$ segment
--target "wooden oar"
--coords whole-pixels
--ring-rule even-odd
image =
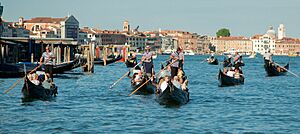
[[[26,73],[25,72],[25,76],[17,81],[16,83],[4,92],[4,94],[8,92],[12,89],[22,80],[26,77]],[[40,67],[40,65],[38,66],[29,72],[29,74],[30,74]]]
[[[128,95],[130,96],[140,89],[140,88],[150,81],[152,79],[149,79],[140,86],[136,89],[130,94]],[[176,60],[172,62],[167,66],[163,69],[158,72],[155,76],[159,74],[169,66],[170,66],[178,60]]]
[[[281,66],[277,63],[273,61],[273,63],[277,65],[285,70],[290,73],[299,78],[300,77],[296,74],[292,72],[284,67]]]
[[[116,85],[119,81],[125,77],[128,73],[129,72],[138,66],[141,62],[140,62],[132,68],[127,72],[120,78],[109,87],[111,88]]]

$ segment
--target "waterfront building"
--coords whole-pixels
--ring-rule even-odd
[[[196,53],[201,54],[206,54],[211,53],[212,49],[213,51],[212,47],[213,47],[211,40],[213,40],[213,37],[210,37],[206,35],[201,36],[199,35],[197,39],[197,48]]]
[[[13,25],[15,23],[11,22],[2,21],[2,29],[3,27],[1,37],[29,37],[29,35],[30,31],[26,29],[21,27],[17,27]]]
[[[270,50],[271,53],[275,53],[275,47],[276,35],[275,31],[274,31],[272,26],[270,26],[266,33],[263,35],[255,35],[251,37],[251,41],[253,42],[253,51],[258,53],[262,53],[262,54],[269,50]]]
[[[191,33],[186,31],[172,30],[161,30],[161,34],[166,36],[170,36],[174,39],[177,40],[178,46],[181,46],[184,50],[189,51],[193,51],[194,53],[197,49],[197,41],[198,35],[195,33]]]
[[[23,16],[18,19],[20,20],[13,25],[21,27],[31,31],[30,33],[30,37],[35,38],[71,38],[75,40],[77,40],[79,35],[78,30],[79,32],[79,22],[73,15],[61,18],[41,17],[32,18],[28,20],[24,20]]]
[[[286,37],[276,41],[276,45],[274,54],[277,55],[295,55],[293,54],[299,55],[300,53],[300,40],[299,40],[292,38],[286,38]]]
[[[233,36],[229,37],[220,37],[215,40],[215,44],[214,44],[216,48],[216,52],[220,53],[227,52],[232,50],[237,51],[241,53],[247,53],[252,52],[252,41],[249,39],[245,37],[241,36]]]

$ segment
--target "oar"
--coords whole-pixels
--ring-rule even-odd
[[[300,77],[296,74],[285,68],[281,66],[277,63],[273,61],[273,63],[277,65],[285,70],[290,73],[299,78]]]
[[[200,62],[201,63],[202,63],[206,61],[208,59],[205,59]]]
[[[149,79],[140,86],[136,89],[130,94],[128,95],[130,96],[140,89],[140,88],[150,81],[152,79]],[[158,72],[155,76],[159,74],[169,66],[170,66],[178,60],[176,60],[172,62],[167,66],[163,69]]]
[[[25,79],[26,75],[26,74],[25,72],[25,76],[17,81],[16,83],[4,92],[4,94],[8,92],[16,86],[21,80]],[[29,74],[30,74],[40,67],[40,65],[38,66],[29,72]]]
[[[111,88],[116,85],[119,81],[125,77],[128,73],[129,72],[138,66],[141,62],[140,62],[137,64],[127,72],[120,78],[109,87]]]

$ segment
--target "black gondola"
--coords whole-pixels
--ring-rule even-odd
[[[146,95],[150,94],[154,94],[156,89],[156,87],[151,83],[153,82],[149,81],[145,84],[144,83],[148,80],[147,78],[143,78],[143,79],[139,84],[135,85],[132,83],[131,82],[132,91],[135,91],[138,87],[139,89],[134,93],[137,94]],[[143,83],[144,85],[141,87],[140,87]]]
[[[189,92],[187,91],[183,91],[179,85],[177,86],[175,86],[171,81],[170,83],[169,81],[168,86],[163,92],[159,93],[156,94],[157,101],[162,105],[182,105],[188,103],[189,99]]]
[[[125,63],[127,67],[127,68],[131,68],[135,66],[137,64],[135,60],[128,60],[128,58],[125,62]]]
[[[24,99],[28,100],[33,99],[47,100],[51,99],[51,98],[56,96],[57,92],[57,86],[54,85],[56,84],[53,84],[47,88],[40,84],[41,85],[36,85],[29,80],[27,76],[26,75],[24,82],[24,84],[22,90],[23,95]]]
[[[231,86],[244,84],[244,77],[242,76],[239,77],[241,78],[236,78],[228,76],[225,74],[220,70],[219,71],[218,79],[219,81],[219,86]]]
[[[208,60],[208,64],[214,65],[218,65],[218,60],[215,58],[211,59],[213,60]]]
[[[18,64],[0,64],[0,78],[16,78],[23,77],[25,76],[24,69],[24,64],[26,64],[26,67],[27,73],[29,72],[38,66],[38,64],[32,64],[20,63]]]
[[[289,69],[289,63],[285,64],[287,65],[283,67],[285,68],[283,68],[278,65],[277,65],[273,62],[271,62],[267,60],[265,60],[265,62],[264,67],[266,71],[268,76],[277,76],[286,75],[287,71],[285,71]]]
[[[106,61],[106,65],[113,63],[122,59],[122,56],[119,56],[115,58],[114,57],[112,58],[108,58]],[[101,59],[95,59],[94,62],[94,64],[97,64],[104,65],[104,61]]]
[[[64,63],[53,65],[53,74],[59,74],[63,73],[67,71],[69,71],[80,66],[79,59],[75,59],[75,60],[65,63]]]

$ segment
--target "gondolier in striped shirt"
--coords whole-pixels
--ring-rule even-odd
[[[150,46],[146,46],[145,51],[141,60],[142,63],[143,61],[143,69],[145,73],[146,73],[148,77],[150,77],[154,76],[154,68],[152,56],[153,55],[150,51]]]
[[[171,65],[171,79],[173,79],[175,75],[176,76],[177,76],[178,70],[180,66],[180,50],[182,49],[178,48],[177,47],[177,51],[173,52],[170,57],[172,61],[170,61],[174,64]]]
[[[44,65],[46,75],[49,75],[53,83],[53,59],[55,59],[55,57],[51,51],[50,50],[49,46],[46,46],[45,50],[46,48],[46,50],[42,55],[40,59],[40,67],[43,63],[44,60],[44,63],[45,67]]]

